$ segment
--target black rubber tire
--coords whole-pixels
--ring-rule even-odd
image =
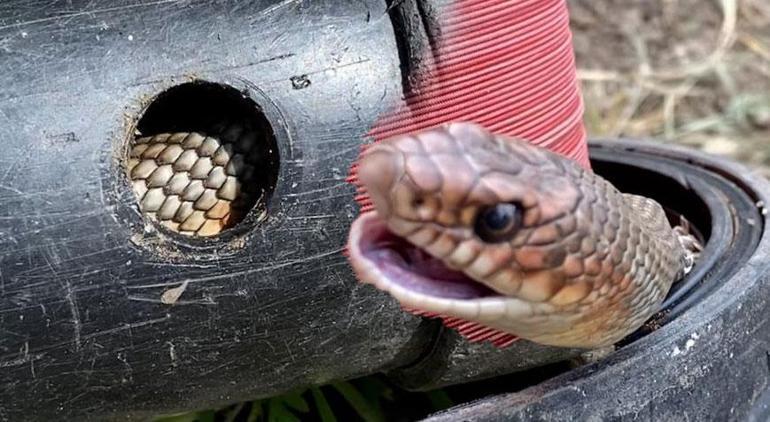
[[[0,10],[0,32],[6,54],[0,54],[0,149],[0,407],[0,420],[142,420],[158,414],[206,408],[273,395],[301,386],[387,371],[414,390],[456,384],[539,367],[575,356],[577,352],[519,342],[507,350],[466,343],[437,323],[406,315],[390,297],[356,282],[341,251],[351,219],[357,214],[352,186],[342,182],[371,123],[401,98],[420,51],[437,28],[422,28],[425,18],[376,0],[345,3],[329,0],[306,2],[99,2],[98,8],[61,2],[33,10],[23,0],[10,0]],[[266,220],[257,209],[234,231],[210,241],[195,242],[166,233],[142,219],[123,170],[126,151],[142,116],[163,91],[193,81],[227,85],[255,103],[271,124],[280,157],[277,183],[265,204]],[[658,391],[635,378],[623,378],[621,360],[643,350],[681,346],[698,322],[727,306],[720,332],[702,335],[690,352],[697,352],[707,336],[725,344],[754,345],[733,360],[739,375],[753,384],[726,388],[725,397],[747,400],[759,389],[755,357],[764,349],[750,339],[767,340],[763,256],[730,265],[736,274],[711,278],[723,282],[707,295],[689,294],[676,303],[686,311],[661,329],[629,345],[607,362],[590,368],[612,379],[615,391],[631,383],[640,391]],[[674,162],[670,168],[698,167],[721,177],[749,198],[766,201],[767,187],[757,179],[742,176],[728,163],[662,147],[639,145],[637,150],[605,148],[619,160],[653,157],[652,163]],[[587,379],[585,368],[534,388],[556,388],[558,382]],[[174,306],[163,302],[163,293],[184,284],[188,287]],[[750,243],[731,244],[730,254],[752,253]],[[213,103],[206,90],[190,89],[202,105]],[[727,378],[727,368],[715,365],[716,377]],[[742,334],[748,327],[758,327],[751,338]],[[755,254],[767,254],[763,242]],[[754,224],[764,228],[764,214]],[[737,311],[729,304],[747,303]]]

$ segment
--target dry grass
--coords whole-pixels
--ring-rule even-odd
[[[741,160],[770,176],[770,3],[766,0],[569,0],[579,73],[586,105],[585,121],[591,136],[651,136],[672,142],[678,142]]]

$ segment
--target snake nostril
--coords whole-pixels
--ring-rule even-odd
[[[277,179],[278,161],[277,143],[269,122],[254,102],[232,87],[206,82],[194,82],[176,86],[167,90],[154,99],[137,124],[137,134],[130,143],[126,168],[142,212],[145,217],[174,232],[195,237],[211,237],[238,224],[258,204],[263,203],[272,192]]]

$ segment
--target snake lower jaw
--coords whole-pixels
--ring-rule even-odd
[[[530,311],[525,302],[502,295],[460,272],[448,268],[438,260],[429,256],[403,239],[391,233],[375,212],[368,212],[359,216],[352,224],[348,241],[348,252],[351,264],[359,280],[364,283],[371,284],[394,297],[403,307],[477,321],[490,322],[519,313],[525,312],[528,316]]]

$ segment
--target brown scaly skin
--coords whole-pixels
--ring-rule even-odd
[[[370,148],[359,162],[358,174],[375,207],[375,212],[363,213],[351,228],[349,247],[352,264],[360,279],[391,293],[404,306],[469,320],[542,344],[593,349],[611,345],[635,330],[657,311],[671,286],[686,270],[687,254],[660,205],[649,199],[619,192],[609,182],[564,157],[519,140],[493,135],[477,125],[457,123],[381,142]],[[360,245],[372,226],[384,222],[388,230],[497,293],[494,298],[447,300],[398,287],[365,256]],[[522,211],[519,227],[506,238],[498,243],[483,241],[473,229],[481,209],[501,203],[516,203]]]

